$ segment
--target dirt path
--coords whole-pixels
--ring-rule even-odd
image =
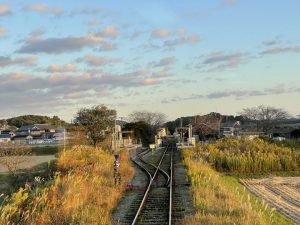
[[[242,179],[241,182],[253,193],[267,202],[273,207],[274,207],[285,215],[293,220],[298,224],[300,224],[300,177],[272,177],[274,178],[252,179]]]
[[[41,156],[23,156],[25,160],[25,162],[22,162],[19,166],[18,164],[18,169],[27,169],[33,167],[42,163],[50,161],[55,159],[55,155],[45,155]],[[0,162],[0,173],[4,174],[8,172],[7,168],[3,165]],[[14,159],[14,156],[9,157],[12,159]]]

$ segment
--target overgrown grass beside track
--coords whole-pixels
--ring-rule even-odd
[[[112,154],[107,152],[84,146],[77,146],[62,153],[58,159],[57,164],[58,170],[53,179],[45,183],[42,179],[37,179],[34,184],[21,189],[5,200],[1,207],[0,224],[38,224],[40,225],[47,224],[111,224],[110,218],[112,210],[116,205],[125,190],[123,186],[119,186],[115,187],[113,176],[113,162],[114,158]],[[134,172],[129,160],[127,152],[121,152],[121,172],[123,180],[130,180]]]
[[[222,172],[245,173],[265,173],[272,172],[295,171],[300,171],[300,152],[291,148],[279,146],[276,144],[272,144],[260,139],[251,140],[244,138],[240,139],[232,138],[225,138],[219,140],[213,144],[205,145],[201,144],[196,147],[197,153],[209,163],[212,164],[215,169]]]
[[[295,224],[290,221],[263,202],[262,202],[248,192],[238,181],[235,177],[227,176],[217,172],[209,165],[203,159],[198,150],[187,149],[183,150],[184,163],[186,166],[189,179],[190,179],[194,205],[197,213],[193,216],[186,217],[182,223],[186,225],[207,224],[235,224],[252,225],[257,224],[262,225],[279,224],[284,225]]]

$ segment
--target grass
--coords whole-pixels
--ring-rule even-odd
[[[53,161],[42,163],[33,167],[29,169],[19,170],[17,176],[13,176],[12,174],[6,173],[0,174],[0,194],[9,195],[13,193],[14,192],[18,191],[19,188],[24,186],[26,182],[27,183],[33,183],[35,177],[42,177],[46,180],[50,179],[53,174],[53,173],[56,169],[56,163],[54,159]],[[0,203],[2,199],[0,197]]]
[[[216,170],[223,172],[238,173],[260,173],[300,171],[300,152],[291,148],[279,146],[260,139],[250,140],[246,138],[223,138],[210,145],[199,144],[196,148],[197,153],[208,162],[212,164]]]
[[[300,150],[300,139],[288,139],[281,141],[277,141],[270,138],[263,138],[263,140],[267,141],[267,142],[276,144],[278,146],[291,148],[296,150]]]
[[[59,146],[33,146],[31,151],[33,155],[50,155],[57,154],[59,151],[61,147]]]
[[[77,146],[62,153],[57,161],[57,172],[52,180],[44,182],[40,179],[30,186],[21,189],[7,198],[1,208],[0,223],[3,224],[57,224],[111,224],[111,211],[115,208],[125,189],[124,185],[115,186],[113,176],[113,162],[114,158],[111,153],[85,146]],[[128,152],[121,152],[121,173],[123,182],[131,180],[134,172],[128,157]]]
[[[247,224],[252,225],[256,224],[263,225],[275,224],[282,225],[292,225],[293,223],[274,209],[269,207],[266,203],[262,202],[250,193],[239,183],[237,178],[220,173],[211,168],[196,152],[189,149],[184,149],[183,151],[184,163],[187,168],[187,172],[191,183],[191,191],[193,195],[193,201],[196,212],[194,216],[187,216],[182,223],[186,225],[207,224]]]

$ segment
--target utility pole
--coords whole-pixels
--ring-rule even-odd
[[[180,126],[181,132],[180,139],[180,143],[183,142],[183,135],[182,131],[183,133],[182,126],[183,126],[182,123],[182,116],[180,119],[181,123]]]
[[[66,128],[64,128],[64,134],[63,132],[64,142],[64,152],[66,148],[66,140],[65,142],[66,136]]]

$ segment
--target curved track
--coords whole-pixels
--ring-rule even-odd
[[[172,145],[166,147],[161,156],[157,165],[151,163],[143,158],[151,151],[147,150],[137,155],[133,160],[147,175],[149,179],[148,185],[138,208],[131,224],[133,225],[140,224],[145,224],[170,225],[172,222],[172,189],[173,183],[172,179],[173,175],[173,146]]]

